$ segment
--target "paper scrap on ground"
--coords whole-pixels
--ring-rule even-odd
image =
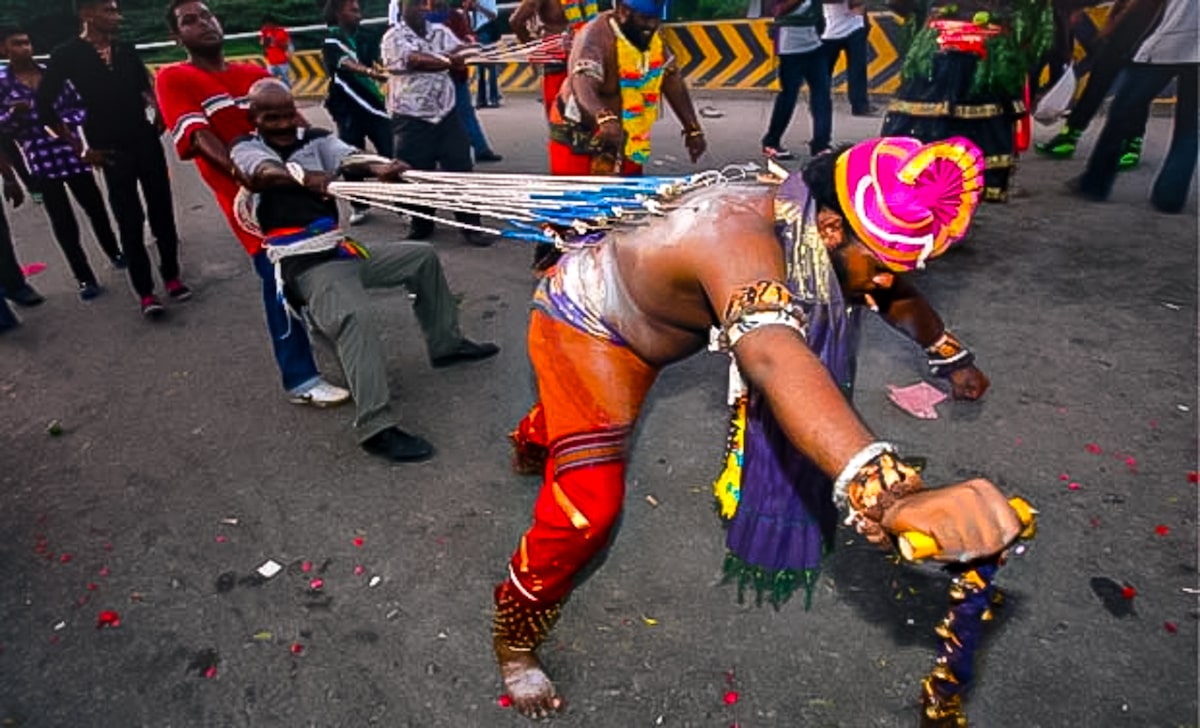
[[[265,578],[270,579],[281,571],[283,566],[273,560],[268,560],[257,569],[257,572]]]
[[[920,382],[913,385],[902,387],[895,385],[888,385],[889,399],[899,407],[913,416],[922,419],[936,419],[938,415],[935,406],[947,399],[947,395],[935,387],[925,382]]]

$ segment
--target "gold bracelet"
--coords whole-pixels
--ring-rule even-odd
[[[686,138],[691,138],[695,137],[704,136],[703,130],[699,128],[695,128],[693,129],[685,129],[680,133]]]

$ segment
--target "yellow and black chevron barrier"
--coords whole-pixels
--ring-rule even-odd
[[[668,24],[664,26],[665,37],[676,57],[689,85],[695,89],[777,90],[776,61],[769,33],[770,21],[765,19]],[[868,84],[871,94],[883,96],[894,94],[899,89],[902,60],[899,51],[900,23],[892,13],[871,13],[869,36]],[[297,96],[311,98],[324,96],[328,83],[318,50],[296,52],[290,59],[292,87]],[[1079,69],[1085,73],[1089,65],[1084,50],[1103,24],[1108,12],[1108,5],[1087,8],[1073,27],[1077,40],[1075,55]],[[499,83],[504,92],[534,91],[540,89],[540,75],[536,67],[529,64],[508,63],[499,68]],[[842,56],[834,70],[834,91],[841,91],[845,84],[845,60]],[[240,60],[263,64],[261,57],[247,57]]]

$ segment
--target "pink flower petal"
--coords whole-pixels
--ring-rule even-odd
[[[512,704],[512,700],[510,696],[506,694],[503,694],[497,698],[497,704],[502,708],[509,708]]]
[[[361,565],[356,565],[354,568],[354,574],[359,577],[365,573],[365,567]]]
[[[363,547],[364,543],[364,537],[358,536],[353,539],[353,545],[359,548]]]
[[[99,571],[99,575],[103,577],[107,577],[109,575],[110,571],[107,566],[103,566]]]
[[[72,554],[68,553],[63,553],[60,557],[60,563],[69,563],[72,559]]]
[[[222,535],[217,535],[214,540],[218,543],[225,543],[227,540],[226,536]]]
[[[33,262],[22,266],[21,270],[24,276],[28,277],[36,275],[46,270],[47,266],[44,262]]]
[[[323,579],[319,578],[314,578],[309,582],[310,589],[314,590],[319,590],[323,588],[324,584]]]
[[[1168,634],[1176,634],[1178,630],[1177,626],[1174,622],[1170,621],[1166,621],[1164,624],[1164,628]]]
[[[1088,443],[1084,448],[1090,453],[1095,454],[1099,454],[1102,452],[1102,448],[1098,444],[1092,443]]]
[[[1060,481],[1069,481],[1069,475],[1066,473],[1061,473],[1059,477]]]
[[[309,561],[303,561],[301,564],[301,568],[302,572],[307,573],[311,572],[312,568],[312,563]]]
[[[217,665],[211,665],[204,671],[203,676],[207,679],[211,679],[216,677],[217,671]]]
[[[725,693],[723,697],[724,703],[727,705],[733,705],[739,701],[739,695],[737,691],[730,690]]]
[[[1070,482],[1068,485],[1069,490],[1076,491],[1080,489],[1080,484],[1077,482]]]

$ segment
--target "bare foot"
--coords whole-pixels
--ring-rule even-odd
[[[561,710],[565,703],[544,671],[536,655],[531,651],[519,651],[511,649],[498,640],[494,640],[494,647],[506,692],[512,700],[514,706],[522,715],[533,720],[541,720],[549,717]]]

